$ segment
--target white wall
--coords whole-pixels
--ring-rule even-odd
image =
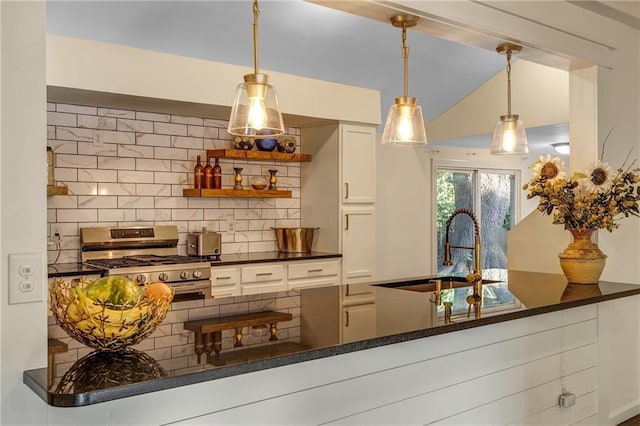
[[[46,243],[46,127],[45,64],[45,2],[19,2],[1,1],[0,6],[1,104],[0,157],[0,192],[2,211],[0,221],[0,340],[1,344],[0,385],[0,423],[4,425],[25,424],[42,424],[46,422],[45,407],[36,395],[21,383],[23,370],[46,366],[46,303],[42,302],[12,305],[8,305],[8,255],[12,253],[35,252],[42,254],[42,273],[36,278],[42,286],[46,284],[45,265]]]

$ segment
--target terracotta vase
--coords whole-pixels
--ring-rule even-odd
[[[570,283],[577,284],[597,284],[604,268],[607,257],[591,239],[592,236],[596,229],[575,229],[571,228],[567,230],[572,234],[573,240],[562,253],[559,254],[561,268]]]

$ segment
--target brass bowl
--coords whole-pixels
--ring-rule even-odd
[[[150,335],[165,318],[173,298],[173,291],[170,295],[157,299],[141,298],[136,304],[126,309],[119,310],[100,302],[93,301],[84,295],[83,289],[92,282],[86,279],[82,279],[78,282],[69,282],[58,278],[53,281],[49,291],[51,311],[58,325],[75,340],[98,351],[115,352],[121,351],[127,347],[138,343]]]

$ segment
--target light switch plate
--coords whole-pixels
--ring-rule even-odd
[[[9,304],[15,304],[35,302],[40,302],[44,300],[44,289],[42,265],[42,253],[20,253],[16,254],[9,254]]]

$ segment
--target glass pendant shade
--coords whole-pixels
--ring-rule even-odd
[[[227,132],[233,135],[250,137],[264,135],[271,135],[276,136],[284,133],[284,125],[274,86],[268,84],[268,77],[264,74],[249,74],[244,77],[245,81],[237,86],[236,95],[232,108]]]
[[[490,153],[495,155],[508,154],[528,154],[529,150],[526,132],[522,120],[520,120],[518,115],[503,115],[497,123],[493,135],[491,144]]]
[[[410,146],[423,145],[427,143],[426,134],[421,107],[415,104],[415,98],[408,98],[408,103],[406,98],[396,98],[396,101],[389,109],[382,137],[382,143],[398,146]]]

